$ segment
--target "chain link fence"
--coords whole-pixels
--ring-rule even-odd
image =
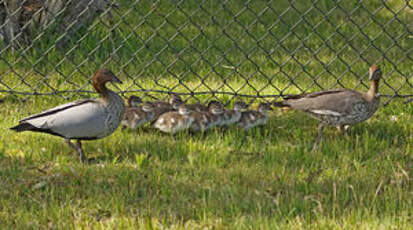
[[[131,94],[160,98],[175,93],[199,100],[208,100],[212,97],[228,101],[235,97],[272,99],[279,96],[339,87],[367,90],[368,66],[377,62],[382,68],[384,75],[380,90],[383,96],[387,97],[387,103],[394,98],[401,97],[409,101],[413,95],[412,79],[413,71],[413,2],[409,0],[378,1],[330,0],[297,1],[277,0],[270,1],[258,0],[243,1],[207,0],[173,0],[169,1],[139,0],[0,0],[0,27],[1,39],[0,62],[0,95],[57,95],[68,98],[82,94],[93,93],[89,80],[95,69],[104,66],[110,68],[124,80],[124,85],[117,89],[124,95]]]

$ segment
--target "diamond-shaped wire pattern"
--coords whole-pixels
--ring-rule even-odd
[[[81,93],[93,93],[89,80],[96,68],[106,66],[114,70],[126,83],[119,90],[123,93],[134,93],[157,98],[176,93],[202,101],[221,94],[221,98],[229,101],[232,97],[265,98],[338,87],[367,90],[367,68],[374,63],[381,65],[384,73],[381,89],[382,94],[389,98],[387,102],[396,97],[412,97],[413,54],[413,2],[409,0],[381,1],[342,1],[315,0],[309,1],[269,0],[251,0],[247,1],[229,0],[188,1],[132,0],[0,0],[0,29],[1,37],[0,60],[0,94],[6,94],[75,96]]]

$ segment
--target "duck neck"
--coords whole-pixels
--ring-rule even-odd
[[[106,87],[105,83],[102,83],[94,82],[93,86],[96,91],[97,92],[101,95],[104,100],[107,101],[108,99],[108,95],[110,90]]]
[[[266,110],[259,110],[260,113],[266,117],[267,117],[268,113],[268,111]]]
[[[368,92],[367,93],[368,99],[372,100],[373,99],[377,96],[378,92],[378,80],[372,80],[370,83],[370,88]]]

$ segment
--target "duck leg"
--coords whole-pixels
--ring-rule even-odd
[[[84,152],[82,148],[81,141],[79,140],[78,139],[76,145],[71,142],[70,139],[66,139],[66,143],[72,148],[76,150],[79,154],[80,158],[80,161],[83,163],[85,163],[85,157]]]
[[[318,127],[318,134],[314,144],[313,147],[312,151],[315,151],[318,147],[318,146],[322,139],[322,135],[324,127],[324,123],[322,122],[321,122]]]
[[[79,154],[81,162],[84,163],[85,163],[86,159],[84,153],[81,142],[82,141],[78,140],[77,141],[76,149]]]
[[[266,130],[264,126],[262,125],[259,126],[259,131],[262,137],[266,136]]]
[[[351,128],[351,126],[349,125],[345,125],[344,127],[344,131],[348,134],[350,134]]]
[[[339,130],[340,134],[349,134],[350,132],[350,127],[351,129],[350,125],[338,125],[337,127],[336,125],[338,132]]]
[[[345,126],[343,125],[337,125],[336,127],[340,134],[343,134],[345,130]]]

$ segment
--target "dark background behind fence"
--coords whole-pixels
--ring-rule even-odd
[[[270,98],[282,95],[339,87],[363,90],[367,88],[368,67],[374,63],[380,64],[384,73],[384,80],[381,85],[381,93],[388,98],[403,97],[412,97],[413,54],[413,3],[409,1],[323,1],[259,1],[224,1],[220,0],[200,1],[143,1],[121,0],[117,1],[101,0],[82,1],[40,0],[0,1],[0,30],[2,35],[0,55],[0,92],[4,95],[14,94],[33,95],[56,95],[70,97],[93,92],[89,82],[90,77],[97,68],[104,66],[109,67],[126,82],[119,90],[125,93],[134,93],[160,98],[173,92],[207,100],[213,95],[225,100],[231,100],[235,95],[256,98]]]

